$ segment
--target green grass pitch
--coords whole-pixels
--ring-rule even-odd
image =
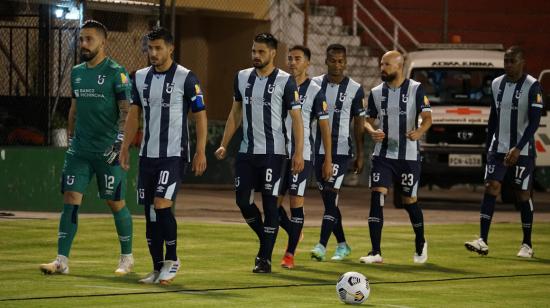
[[[382,247],[385,264],[379,265],[363,265],[357,259],[368,252],[370,245],[367,227],[346,228],[347,238],[353,250],[350,258],[343,262],[318,262],[310,260],[308,252],[318,240],[319,228],[304,228],[305,239],[298,247],[295,270],[288,270],[278,267],[287,238],[281,229],[273,256],[274,274],[252,274],[253,259],[257,249],[256,237],[246,225],[191,223],[179,222],[179,255],[183,265],[175,281],[168,287],[138,284],[137,280],[150,271],[150,259],[144,236],[144,219],[134,218],[134,255],[136,259],[135,272],[125,277],[115,277],[113,273],[118,261],[119,248],[112,218],[80,218],[77,236],[72,249],[69,275],[44,276],[38,271],[38,264],[52,261],[56,253],[57,220],[0,220],[0,307],[75,307],[96,306],[137,307],[141,306],[234,307],[344,307],[336,297],[335,284],[341,274],[348,271],[357,271],[366,275],[371,283],[371,294],[364,306],[389,307],[492,307],[513,306],[550,307],[550,225],[535,222],[533,240],[536,259],[524,260],[515,257],[521,240],[520,224],[493,224],[490,236],[490,252],[487,258],[475,255],[463,248],[463,242],[474,238],[478,231],[477,225],[428,225],[426,231],[429,247],[429,259],[427,265],[412,264],[413,234],[411,226],[388,226],[384,228]],[[332,238],[328,248],[328,258],[333,253],[335,244]]]

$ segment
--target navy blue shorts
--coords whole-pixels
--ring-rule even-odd
[[[493,180],[495,181],[502,182],[505,178],[506,173],[509,171],[512,177],[513,185],[516,189],[524,191],[530,190],[533,180],[533,174],[535,167],[534,157],[520,156],[515,166],[510,166],[508,167],[504,165],[504,160],[505,154],[501,153],[487,153],[487,161],[485,173],[485,181]]]
[[[235,191],[254,191],[273,196],[278,196],[280,191],[283,172],[286,159],[286,155],[273,155],[251,154],[238,153],[236,158],[235,167]]]
[[[346,155],[336,155],[332,157],[332,161],[333,169],[332,175],[328,181],[325,181],[322,177],[322,168],[325,156],[323,155],[316,155],[315,162],[314,161],[315,169],[315,173],[318,185],[320,192],[326,188],[338,190],[341,186],[344,178],[344,176],[347,171],[350,159],[350,156]]]
[[[312,161],[304,160],[304,167],[303,171],[298,174],[293,175],[291,169],[292,165],[292,161],[289,159],[286,160],[286,168],[283,179],[282,186],[280,193],[281,197],[286,194],[287,190],[291,196],[298,196],[303,197],[306,189],[308,179],[312,170],[313,165]]]
[[[152,158],[140,157],[139,162],[138,191],[138,203],[143,205],[148,204],[153,204],[155,196],[170,200],[175,201],[179,187],[188,164],[185,160],[179,157],[159,158]]]
[[[419,161],[391,159],[375,156],[372,158],[371,172],[369,182],[369,187],[381,187],[388,188],[393,185],[394,181],[400,184],[402,195],[409,197],[417,197],[417,192],[421,169],[421,162]]]

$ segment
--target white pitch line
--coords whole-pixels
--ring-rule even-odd
[[[131,288],[113,287],[107,286],[89,285],[75,285],[76,287],[80,287],[97,288],[107,289],[118,290],[124,290],[141,291],[147,291],[147,289],[135,289]]]

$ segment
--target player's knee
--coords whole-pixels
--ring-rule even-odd
[[[388,189],[384,187],[375,187],[371,188],[371,191],[376,192],[378,192],[384,195],[386,195],[388,191]]]
[[[299,196],[291,196],[290,199],[290,207],[293,208],[298,208],[303,207],[304,202],[304,198]]]
[[[173,202],[173,201],[168,199],[157,197],[155,197],[154,202],[154,208],[156,209],[160,209],[169,208],[172,206]]]
[[[495,181],[487,181],[485,184],[485,192],[489,194],[494,196],[498,196],[500,192],[501,188],[501,184],[499,182]]]
[[[116,200],[118,201],[112,200],[107,200],[106,202],[113,212],[117,212],[121,210],[121,209],[125,207],[125,203],[124,200]]]
[[[82,195],[81,193],[68,191],[69,192],[64,192],[64,202],[65,204],[80,205],[82,201]]]
[[[525,202],[529,201],[529,200],[531,196],[530,191],[526,191],[516,190],[515,193],[517,201],[521,202]]]
[[[402,202],[404,205],[408,205],[413,204],[417,202],[417,198],[416,196],[412,197],[406,196],[401,196]]]

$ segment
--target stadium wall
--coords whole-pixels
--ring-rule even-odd
[[[43,211],[59,211],[62,204],[62,196],[60,192],[60,182],[66,148],[58,147],[25,147],[9,146],[0,148],[0,210]],[[230,188],[233,182],[233,166],[240,139],[240,129],[228,147],[229,156],[224,160],[219,162],[213,155],[219,144],[223,134],[224,122],[216,121],[209,121],[206,151],[208,167],[205,173],[199,177],[193,176],[190,165],[183,181],[183,185],[195,184],[221,185]],[[136,196],[138,148],[131,148],[131,168],[128,173],[127,180],[126,201],[132,211],[136,209],[137,203]],[[110,213],[102,200],[97,197],[97,186],[94,176],[85,194],[81,211],[92,213]],[[191,148],[191,158],[194,152],[195,127],[193,121],[189,125],[189,130],[192,141]]]

